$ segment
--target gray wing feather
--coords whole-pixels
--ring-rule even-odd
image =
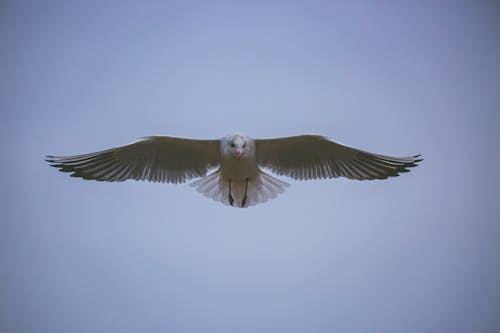
[[[394,157],[375,154],[340,144],[321,136],[313,135],[302,135],[292,137],[255,140],[256,146],[257,163],[261,166],[269,169],[279,175],[287,176],[299,180],[346,177],[352,179],[362,180],[381,179],[397,176],[401,173],[408,172],[408,168],[416,166],[421,160],[420,155],[416,155],[409,157]]]
[[[206,175],[208,169],[216,167],[220,164],[220,140],[198,140],[160,136],[151,136],[137,142],[127,145],[92,153],[72,156],[47,156],[47,161],[63,172],[72,172],[71,176],[101,181],[123,181],[129,179],[171,183],[182,183],[191,178],[202,177]]]

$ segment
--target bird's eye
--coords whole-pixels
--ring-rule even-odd
[[[245,148],[246,147],[246,143],[243,143],[242,147]]]
[[[231,142],[231,147],[234,148],[235,146],[234,142]]]

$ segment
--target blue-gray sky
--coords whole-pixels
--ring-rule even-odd
[[[2,161],[0,168],[0,331],[5,333],[176,332],[500,332],[500,232],[498,158],[500,99],[500,9],[496,1],[417,1],[406,3],[364,1],[1,1],[0,6],[0,118]],[[295,183],[284,194],[268,203],[247,209],[234,209],[206,199],[187,185],[167,185],[135,182],[103,183],[80,180],[58,172],[43,161],[44,155],[85,153],[131,142],[143,136],[156,134],[215,139],[235,130],[260,138],[317,133],[359,148],[388,155],[424,154],[425,161],[410,173],[385,181],[360,182],[341,179]]]

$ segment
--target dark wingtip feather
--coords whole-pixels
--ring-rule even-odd
[[[65,166],[62,164],[60,164],[53,160],[47,160],[47,162],[49,162],[51,167],[59,168],[63,168]]]

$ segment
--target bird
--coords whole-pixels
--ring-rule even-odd
[[[244,208],[268,201],[282,193],[290,184],[273,176],[263,170],[297,180],[328,179],[342,177],[357,180],[387,179],[409,171],[423,160],[420,154],[407,157],[395,157],[371,153],[336,142],[322,135],[302,135],[265,139],[255,139],[240,133],[232,133],[219,139],[207,140],[165,136],[152,136],[144,137],[133,143],[87,154],[68,156],[46,156],[46,162],[63,172],[72,172],[71,176],[91,180],[113,182],[121,182],[129,179],[165,183],[183,183],[194,178],[200,178],[189,185],[207,197],[229,206]]]

